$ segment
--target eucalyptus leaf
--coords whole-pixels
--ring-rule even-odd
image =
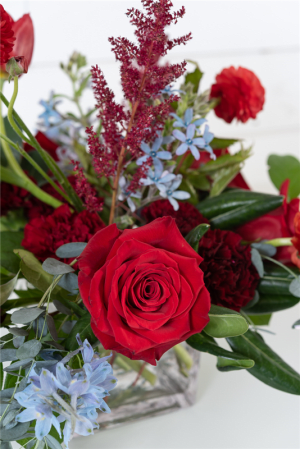
[[[293,324],[292,328],[295,329],[300,329],[300,319],[298,320]]]
[[[5,442],[11,441],[15,441],[19,439],[26,433],[29,428],[30,424],[30,422],[26,422],[24,423],[19,423],[12,429],[7,430],[5,429],[1,429],[1,440]]]
[[[20,271],[18,271],[18,273],[10,280],[7,283],[0,285],[0,306],[2,306],[7,300],[13,291],[16,285]]]
[[[263,382],[272,387],[285,392],[293,394],[300,395],[300,375],[280,358],[261,338],[259,334],[250,330],[249,330],[243,335],[232,338],[227,338],[227,341],[233,350],[238,352],[248,358],[252,359],[255,363],[254,367],[249,369],[248,372]]]
[[[51,315],[47,315],[46,319],[48,328],[52,338],[53,338],[54,341],[56,341],[58,340],[58,336],[57,331],[55,326],[55,322]]]
[[[67,321],[63,324],[62,329],[64,333],[69,334],[73,328],[74,326],[75,324],[76,326],[77,321],[73,320],[75,321]]]
[[[10,442],[7,442],[1,441],[0,444],[1,449],[13,449],[13,448]]]
[[[290,283],[289,288],[290,293],[294,296],[298,298],[300,298],[300,276],[299,276],[296,278]]]
[[[79,333],[82,341],[87,338],[90,343],[91,344],[95,343],[97,340],[91,328],[90,322],[91,318],[89,313],[87,313],[79,319],[67,338],[64,343],[66,349],[71,351],[77,349],[78,345],[76,338],[77,333]]]
[[[57,257],[62,258],[75,258],[79,256],[85,248],[87,244],[86,242],[75,242],[71,243],[68,243],[63,245],[56,250],[56,253]]]
[[[37,338],[46,337],[48,330],[47,324],[45,322],[45,318],[44,316],[40,316],[35,320],[33,321],[32,326],[33,329],[37,337]]]
[[[252,242],[251,247],[256,249],[260,254],[270,257],[272,257],[276,254],[277,250],[277,248],[269,244],[267,244],[263,242],[258,242],[260,243],[253,243]]]
[[[25,336],[15,336],[13,339],[13,343],[14,347],[18,349],[22,344],[23,346],[23,344],[25,340]]]
[[[74,272],[74,269],[68,265],[61,262],[56,259],[52,258],[48,258],[43,262],[42,266],[43,270],[52,275],[61,275],[67,273]]]
[[[29,323],[33,321],[38,317],[45,312],[45,310],[40,308],[23,308],[14,312],[11,316],[11,321],[16,324],[25,324]]]
[[[5,415],[5,416],[2,422],[4,427],[12,421],[13,421],[16,416],[19,412],[19,410],[15,409],[11,410]]]
[[[22,360],[24,359],[33,358],[37,356],[41,350],[42,349],[42,345],[40,341],[33,339],[26,342],[18,349],[17,354],[18,359]]]
[[[210,224],[200,224],[189,232],[185,239],[196,252],[198,252],[199,245],[199,241],[208,230],[210,228]]]
[[[256,249],[252,247],[251,250],[251,259],[252,263],[255,267],[260,277],[263,277],[264,273],[264,267],[261,256],[257,249]]]
[[[53,300],[53,303],[58,311],[66,315],[71,316],[73,313],[69,308],[64,305],[59,301],[57,300]]]
[[[23,328],[15,327],[8,328],[8,330],[11,334],[12,334],[16,336],[27,336],[29,335],[29,331]]]
[[[16,349],[1,349],[0,354],[0,362],[13,361],[17,360],[17,353]]]
[[[210,336],[216,338],[223,338],[231,336],[237,336],[242,334],[247,331],[249,326],[247,322],[244,317],[237,312],[223,307],[212,305],[209,314],[210,322],[204,327],[204,332]]]
[[[67,273],[61,278],[58,284],[61,287],[68,291],[73,295],[74,295],[78,293],[78,276],[74,273]]]
[[[33,360],[32,358],[27,358],[23,360],[21,360],[5,368],[4,367],[4,371],[8,372],[17,370],[18,369],[21,367],[24,368],[29,365],[30,365]]]

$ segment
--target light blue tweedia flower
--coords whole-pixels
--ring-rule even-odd
[[[163,164],[159,161],[159,163],[155,166],[154,167],[154,172],[150,167],[147,174],[147,178],[143,178],[140,182],[144,185],[146,186],[155,185],[158,187],[159,184],[165,184],[170,182],[174,180],[176,176],[166,170],[164,172],[163,168]]]
[[[178,130],[174,130],[173,133],[174,137],[175,137],[183,143],[178,147],[176,151],[176,155],[182,155],[189,149],[193,155],[196,160],[200,160],[200,153],[197,147],[202,148],[206,145],[204,138],[200,137],[194,137],[196,125],[191,124],[187,126],[186,135]]]
[[[169,152],[164,150],[161,151],[157,151],[160,149],[161,145],[171,143],[174,139],[172,136],[168,136],[164,137],[159,136],[155,140],[152,145],[151,149],[150,146],[144,142],[141,143],[141,148],[145,155],[137,159],[136,163],[138,164],[136,165],[141,165],[145,162],[146,162],[149,157],[151,157],[154,165],[157,165],[159,159],[166,160],[171,160],[173,155]]]
[[[216,156],[213,152],[213,150],[211,146],[209,145],[212,140],[213,140],[214,136],[214,134],[210,132],[209,131],[209,126],[207,125],[206,124],[203,136],[203,138],[205,142],[203,149],[210,153],[210,155],[211,159],[216,160]]]
[[[130,183],[126,181],[125,177],[121,175],[119,182],[119,187],[121,188],[121,192],[117,198],[121,201],[127,200],[127,203],[131,211],[133,212],[136,210],[136,206],[131,197],[140,199],[143,195],[139,192],[135,192],[135,193],[128,190],[129,185]]]
[[[99,427],[95,420],[98,414],[97,409],[109,414],[110,410],[103,398],[109,395],[109,391],[115,387],[117,380],[112,374],[112,366],[106,361],[111,355],[101,358],[93,349],[86,339],[83,344],[77,334],[77,340],[81,346],[78,350],[74,351],[71,356],[81,351],[84,363],[83,368],[78,370],[73,370],[64,366],[64,362],[70,360],[68,356],[56,365],[56,376],[43,368],[39,376],[32,368],[29,378],[30,384],[21,392],[14,396],[25,409],[15,417],[17,422],[26,422],[36,420],[35,430],[37,439],[42,440],[49,432],[53,424],[61,436],[60,423],[65,422],[63,434],[66,448],[73,433],[85,436],[93,433],[94,429]],[[58,412],[58,417],[53,416],[53,412]]]
[[[167,85],[165,88],[160,91],[160,93],[169,95],[170,96],[174,94],[176,92],[185,94],[185,92],[179,89],[175,89],[174,90],[173,85]]]
[[[158,185],[159,191],[160,189],[160,194],[163,198],[167,198],[172,205],[176,212],[179,208],[179,204],[176,200],[176,199],[183,200],[190,198],[190,194],[188,192],[182,191],[177,191],[176,189],[178,188],[182,181],[182,175],[177,175],[175,179],[172,183],[165,185],[167,184],[162,184]]]
[[[45,108],[45,111],[41,114],[38,117],[44,120],[44,126],[47,128],[51,126],[51,125],[55,125],[61,122],[62,119],[60,114],[54,109],[56,105],[60,103],[60,101],[55,100],[53,97],[53,92],[51,92],[49,101],[42,100],[38,103],[41,105]]]
[[[177,115],[175,113],[171,113],[169,114],[175,118],[177,120],[173,123],[173,127],[179,127],[186,128],[191,124],[193,120],[193,110],[192,108],[188,108],[185,112],[184,117],[184,119],[182,119]],[[201,118],[196,120],[193,123],[195,127],[199,127],[208,120]]]

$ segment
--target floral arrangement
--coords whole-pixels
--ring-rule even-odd
[[[240,140],[217,138],[209,128],[207,116],[212,111],[228,123],[254,119],[263,108],[265,91],[258,77],[248,69],[230,67],[222,70],[209,90],[201,92],[202,72],[196,62],[193,72],[186,73],[186,62],[171,65],[164,58],[175,46],[188,44],[191,34],[170,40],[165,29],[183,17],[185,8],[173,13],[170,0],[141,0],[143,10],[129,8],[127,15],[135,30],[135,43],[121,37],[108,39],[118,62],[124,99],[118,104],[98,65],[88,69],[85,57],[75,52],[61,68],[71,80],[73,96],[52,92],[49,101],[41,100],[44,111],[39,117],[38,133],[34,136],[14,108],[20,78],[27,74],[32,55],[34,39],[33,25],[28,13],[15,23],[1,5],[1,134],[1,325],[4,330],[1,337],[1,441],[6,449],[13,440],[27,448],[57,448],[68,444],[73,434],[90,435],[99,427],[98,414],[110,412],[110,391],[118,384],[112,370],[117,366],[136,371],[137,379],[155,383],[151,369],[167,351],[175,351],[181,376],[188,376],[191,363],[183,342],[195,350],[216,356],[218,371],[245,370],[267,385],[291,394],[300,394],[300,376],[266,344],[261,336],[273,313],[297,305],[300,297],[300,219],[297,174],[298,161],[290,156],[269,156],[270,176],[280,193],[272,195],[251,191],[240,172],[251,152]],[[96,106],[84,112],[81,102],[85,89],[94,90]],[[62,99],[75,105],[77,113],[63,113],[59,105]],[[2,92],[6,80],[14,83],[14,93],[9,101]],[[218,345],[219,338],[227,340],[228,350]],[[234,154],[230,148],[233,144],[241,148]],[[174,84],[179,78],[183,81],[177,89]],[[292,327],[299,328],[299,319]]]

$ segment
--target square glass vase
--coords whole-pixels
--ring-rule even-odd
[[[112,413],[99,413],[97,421],[99,425],[99,431],[149,417],[164,414],[193,405],[196,400],[200,353],[189,346],[185,343],[181,343],[179,347],[173,348],[166,352],[158,362],[156,367],[139,361],[132,361],[119,354],[115,358],[113,365],[114,375],[118,380],[117,387],[110,392],[107,403]]]

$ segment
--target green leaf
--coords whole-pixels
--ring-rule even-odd
[[[0,356],[0,362],[13,361],[17,360],[17,350],[15,349],[1,349]]]
[[[21,260],[20,267],[23,274],[26,279],[33,285],[41,291],[45,292],[51,283],[52,283],[53,277],[49,274],[44,271],[41,264],[33,254],[28,251],[20,249],[15,249],[14,252],[20,256]]]
[[[60,286],[64,289],[71,293],[73,295],[78,294],[79,290],[78,283],[78,276],[74,273],[67,273],[61,278],[58,284]]]
[[[240,164],[244,162],[250,155],[251,149],[246,150],[242,150],[233,155],[229,154],[222,155],[215,160],[212,160],[200,166],[198,170],[200,173],[213,175],[212,174],[224,168],[229,168],[233,166],[238,166],[241,168]]]
[[[256,289],[255,293],[254,298],[247,303],[248,304],[241,309],[244,311],[246,311],[247,314],[248,310],[252,308],[259,300],[260,296],[258,291]]]
[[[212,305],[209,314],[210,321],[209,322],[204,329],[204,332],[210,336],[216,338],[225,338],[225,337],[241,335],[247,331],[249,326],[247,322],[244,317],[237,312],[223,307]]]
[[[52,449],[62,449],[62,447],[60,443],[52,436],[49,433],[45,438],[48,446]],[[91,428],[91,432],[92,434],[92,430]]]
[[[300,319],[296,321],[292,326],[293,329],[299,329],[300,327]]]
[[[187,342],[190,346],[199,351],[208,353],[212,355],[217,356],[220,366],[217,365],[217,368],[221,371],[227,371],[239,369],[247,369],[254,366],[254,361],[246,358],[238,353],[229,351],[222,348],[218,346],[214,339],[202,333],[198,333],[190,337]]]
[[[8,328],[9,333],[13,334],[11,335],[20,336],[27,336],[29,335],[29,331],[23,328],[16,327],[14,328]]]
[[[249,309],[249,315],[263,315],[287,309],[293,307],[299,303],[299,299],[291,295],[283,295],[279,294],[279,295],[274,294],[270,295],[264,295],[260,294],[260,298],[258,302],[254,306]]]
[[[250,330],[249,330],[243,335],[232,338],[227,338],[227,340],[232,349],[249,358],[254,360],[255,364],[253,368],[249,369],[248,372],[263,382],[272,387],[285,392],[293,394],[300,395],[300,377],[298,373],[281,359],[262,339],[260,335]]]
[[[218,138],[216,137],[211,141],[210,146],[214,149],[224,149],[234,144],[235,143],[241,141],[238,139]]]
[[[18,359],[22,360],[28,358],[33,358],[37,356],[41,350],[42,349],[42,345],[40,341],[33,339],[24,343],[17,351],[17,355]]]
[[[194,188],[205,191],[209,191],[210,187],[210,183],[206,176],[202,174],[201,174],[196,170],[189,170],[187,173],[188,179]]]
[[[200,240],[210,227],[210,225],[208,224],[200,224],[189,232],[185,239],[196,252],[198,252],[199,242]]]
[[[256,249],[261,255],[266,255],[264,256],[272,257],[276,254],[277,250],[278,249],[269,244],[267,244],[263,242],[258,242],[260,243],[253,243],[252,242],[251,247]]]
[[[52,275],[60,275],[76,271],[70,266],[56,259],[52,258],[48,258],[43,262],[42,266],[43,270]]]
[[[282,156],[276,155],[270,155],[267,162],[269,166],[269,173],[271,180],[277,189],[280,190],[281,185],[286,179],[290,180],[288,195],[289,200],[295,198],[299,195],[300,191],[300,161],[293,156],[289,155]]]
[[[187,62],[194,64],[196,67],[194,71],[194,72],[186,74],[184,84],[186,84],[191,83],[193,86],[193,92],[196,93],[198,92],[201,79],[202,79],[203,73],[200,69],[198,64],[195,61],[187,60]]]
[[[3,365],[4,364],[0,363],[0,390],[2,390],[3,386],[4,374],[3,369]]]
[[[272,315],[270,312],[269,314],[259,315],[248,315],[253,324],[257,326],[268,325],[272,316]],[[251,314],[251,309],[250,312]]]
[[[68,243],[63,245],[56,250],[56,255],[60,258],[70,258],[77,257],[80,255],[87,245],[87,243],[85,242],[71,242],[73,243]]]
[[[91,317],[89,313],[87,313],[78,320],[76,324],[73,328],[68,338],[65,340],[64,345],[65,346],[67,350],[72,351],[78,348],[78,344],[76,338],[77,333],[79,333],[82,341],[87,338],[90,343],[91,344],[95,343],[97,340],[91,328],[90,321],[91,321]]]
[[[19,439],[26,433],[29,428],[30,424],[30,422],[27,422],[23,423],[19,423],[14,427],[11,429],[1,429],[1,440],[5,442],[11,441],[15,441]]]
[[[240,168],[240,164],[236,164],[226,168],[222,168],[212,175],[213,178],[213,182],[212,187],[210,191],[210,195],[208,196],[213,197],[219,195],[235,177],[240,171],[241,167]]]
[[[19,361],[10,365],[5,368],[4,367],[4,371],[10,372],[11,371],[15,371],[19,369],[20,367],[24,368],[31,364],[31,363],[33,360],[33,358],[26,358],[26,359]]]
[[[281,278],[273,276],[269,276],[269,273],[266,272],[264,277],[262,277],[258,285],[258,290],[261,295],[277,295],[292,296],[292,295],[289,289],[292,279],[287,277],[288,272],[285,272]]]
[[[299,276],[296,278],[290,283],[289,288],[290,293],[294,296],[298,298],[300,298],[300,276]]]
[[[2,306],[7,300],[11,294],[13,292],[17,282],[18,278],[19,272],[13,278],[6,283],[1,285],[0,286],[0,305]]]
[[[75,96],[78,97],[80,97],[83,91],[87,86],[90,78],[91,77],[91,73],[89,73],[82,81],[80,84],[80,85],[79,89],[75,92]]]
[[[2,231],[0,235],[1,241],[1,250],[0,254],[1,266],[5,268],[10,272],[15,274],[19,271],[20,263],[19,259],[13,252],[14,249],[21,248],[21,244],[24,237],[24,232],[6,231]]]
[[[260,254],[257,249],[253,248],[251,248],[251,259],[252,263],[255,267],[260,277],[262,278],[264,274],[264,267],[262,259]]]

